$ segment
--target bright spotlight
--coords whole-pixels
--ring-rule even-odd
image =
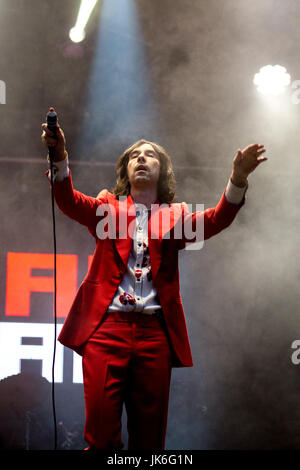
[[[69,35],[70,39],[75,43],[81,42],[85,37],[85,30],[79,29],[75,27],[74,27],[70,30]]]
[[[75,26],[69,31],[69,36],[72,41],[76,43],[81,42],[85,37],[85,27],[89,19],[93,9],[98,1],[96,0],[81,0],[81,3]]]
[[[290,76],[287,72],[285,67],[278,65],[273,66],[271,65],[267,65],[259,69],[259,73],[256,73],[254,77],[253,82],[257,87],[258,91],[264,94],[269,95],[278,95],[284,92],[286,87],[290,84],[291,80]]]

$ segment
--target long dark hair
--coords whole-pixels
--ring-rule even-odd
[[[115,186],[112,188],[112,192],[117,198],[120,196],[126,196],[130,194],[130,185],[127,174],[127,167],[130,153],[136,148],[144,144],[150,144],[159,156],[160,162],[160,172],[157,189],[158,200],[162,203],[170,203],[174,202],[176,182],[170,156],[167,153],[163,147],[153,142],[142,139],[140,139],[125,150],[118,160],[116,167],[116,172],[117,178]]]

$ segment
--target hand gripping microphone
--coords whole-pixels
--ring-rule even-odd
[[[52,106],[49,110],[49,111],[46,116],[46,120],[48,129],[54,133],[53,139],[54,138],[56,137],[57,117],[57,114]],[[53,162],[54,151],[54,147],[48,147],[49,151],[49,154],[50,162]]]

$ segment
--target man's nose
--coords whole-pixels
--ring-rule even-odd
[[[145,160],[145,156],[144,153],[140,153],[138,156],[137,161],[144,161]]]

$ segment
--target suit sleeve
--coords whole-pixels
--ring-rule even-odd
[[[72,182],[72,177],[70,169],[68,176],[61,181],[54,181],[54,197],[57,205],[62,212],[70,218],[87,227],[92,235],[96,238],[96,226],[101,216],[96,216],[96,211],[99,205],[107,202],[107,189],[102,190],[97,198],[86,195],[74,189]],[[45,174],[48,178],[49,169]]]
[[[232,223],[238,212],[245,202],[245,194],[239,204],[229,202],[225,194],[225,189],[218,203],[215,207],[207,209],[203,211],[189,212],[187,204],[183,202],[182,205],[182,224],[183,222],[182,236],[179,242],[179,250],[185,248],[187,243],[202,242],[217,234],[228,227]]]

